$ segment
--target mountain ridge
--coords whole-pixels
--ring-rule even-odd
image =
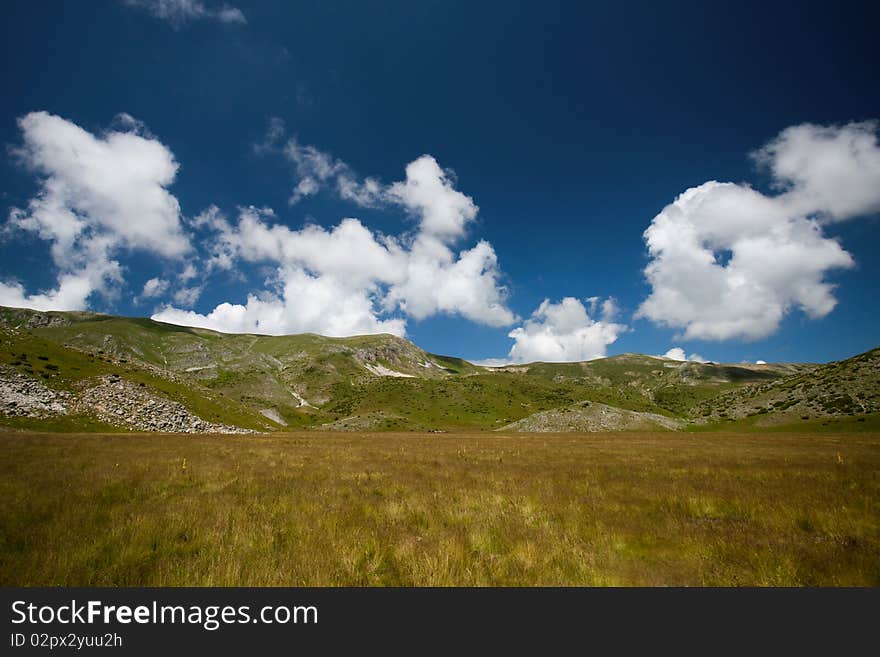
[[[274,431],[288,429],[453,431],[468,430],[584,431],[635,428],[671,429],[777,425],[833,417],[871,416],[878,412],[878,349],[830,364],[788,363],[770,364],[680,362],[656,356],[628,353],[584,362],[516,364],[486,368],[459,358],[429,353],[408,340],[388,334],[329,338],[311,333],[280,336],[233,334],[155,321],[88,312],[39,311],[0,307],[0,425],[31,429],[177,431]],[[177,420],[170,423],[149,410],[154,407],[172,414]],[[832,393],[840,377],[847,396]],[[822,380],[821,393],[810,384]],[[49,413],[60,404],[65,413]]]

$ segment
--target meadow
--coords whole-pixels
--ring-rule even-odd
[[[0,432],[0,585],[44,586],[557,585],[880,586],[880,433],[765,433],[492,434],[482,433],[293,433],[237,437],[126,434],[46,434]]]

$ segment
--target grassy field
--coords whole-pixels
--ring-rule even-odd
[[[23,585],[880,585],[880,434],[603,434],[581,435],[393,434],[282,434],[241,437],[155,435],[33,434],[0,432],[0,585]]]

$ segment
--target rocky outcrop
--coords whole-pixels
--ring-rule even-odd
[[[368,362],[373,363],[377,361],[383,361],[396,364],[401,363],[417,349],[406,343],[394,341],[390,341],[386,343],[377,345],[366,348],[357,349],[354,353],[354,357],[361,362]]]
[[[8,416],[25,417],[43,417],[66,414],[68,410],[67,405],[70,401],[71,395],[65,392],[51,389],[35,378],[26,375],[9,366],[0,365],[0,412]]]
[[[155,391],[113,375],[99,378],[97,385],[90,385],[84,388],[78,398],[77,403],[81,410],[97,417],[105,422],[137,431],[152,431],[176,433],[225,433],[234,434],[253,433],[253,431],[232,426],[208,422],[191,413],[181,404],[165,397]]]
[[[399,338],[387,337],[383,343],[357,349],[353,353],[354,359],[363,365],[368,371],[378,376],[386,376],[410,378],[425,374],[424,370],[436,369],[438,372],[443,370],[428,358],[427,354],[411,343]]]

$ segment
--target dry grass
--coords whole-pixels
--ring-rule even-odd
[[[249,437],[149,435],[0,434],[0,585],[880,585],[880,435],[616,434],[612,435],[358,434],[295,434]]]

